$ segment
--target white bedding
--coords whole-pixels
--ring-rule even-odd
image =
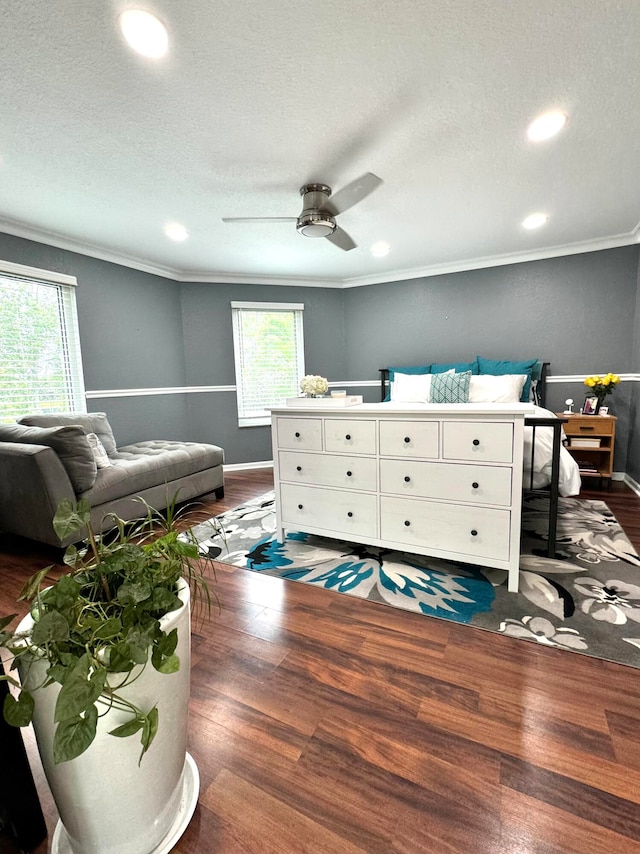
[[[537,489],[547,486],[550,482],[552,465],[553,427],[538,427],[535,432],[536,438],[533,473],[533,487]],[[581,482],[578,464],[564,446],[561,446],[560,453],[559,487],[559,495],[564,496],[576,495],[580,492]],[[526,489],[531,483],[530,467],[533,427],[525,427],[524,456],[525,460],[524,477],[524,485]],[[535,405],[535,415],[530,417],[551,418],[555,417],[555,413]]]

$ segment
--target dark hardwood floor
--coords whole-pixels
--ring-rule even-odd
[[[640,670],[530,643],[219,564],[216,587],[222,608],[209,625],[195,627],[189,747],[201,774],[200,801],[191,824],[174,850],[183,854],[383,854],[640,854]],[[17,593],[28,575],[59,557],[57,553],[7,538],[0,540],[0,614],[12,613]],[[640,498],[619,482],[607,489],[585,490],[584,496],[606,501],[640,551]],[[272,484],[270,470],[227,474],[225,500],[207,502],[202,514],[213,515],[266,491]],[[31,735],[26,739],[51,832],[57,817],[39,767]]]

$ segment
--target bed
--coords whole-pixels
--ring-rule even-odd
[[[562,425],[566,422],[546,408],[546,380],[549,363],[538,359],[520,360],[491,360],[479,356],[473,362],[441,363],[403,367],[380,368],[381,401],[401,401],[414,404],[421,408],[432,402],[512,402],[519,401],[532,403],[536,413],[525,420],[523,490],[525,494],[547,495],[549,499],[547,556],[553,557],[555,553],[558,504],[559,496],[577,495],[581,487],[578,465],[562,444],[563,436]],[[438,395],[447,396],[442,400]]]

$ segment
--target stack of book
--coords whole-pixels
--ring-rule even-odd
[[[592,476],[599,476],[599,470],[592,462],[578,459],[577,462],[579,467],[579,471],[581,475]]]

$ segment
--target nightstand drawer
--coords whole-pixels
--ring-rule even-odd
[[[608,416],[575,416],[569,418],[563,426],[564,431],[567,436],[587,436],[591,435],[596,436],[610,436],[614,434],[615,428],[615,420]]]

